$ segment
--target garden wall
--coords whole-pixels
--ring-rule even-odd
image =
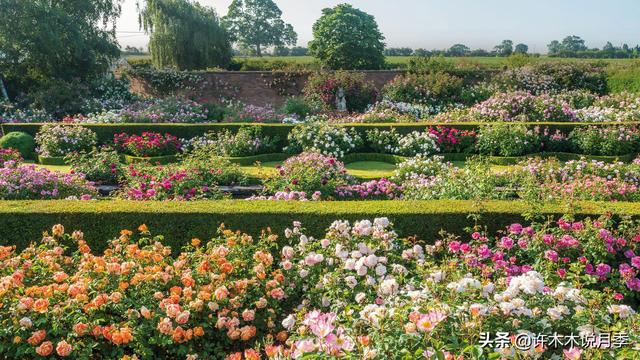
[[[59,223],[65,225],[67,232],[82,230],[89,245],[94,251],[106,248],[106,242],[118,236],[122,229],[136,230],[140,224],[146,224],[154,234],[165,235],[163,242],[176,250],[193,238],[205,240],[215,236],[219,225],[223,223],[230,229],[239,230],[258,237],[261,230],[270,227],[276,234],[280,234],[296,220],[301,221],[309,234],[318,237],[323,235],[325,230],[334,220],[345,219],[352,221],[386,216],[393,222],[400,236],[416,236],[420,241],[431,242],[438,238],[441,230],[465,236],[464,228],[474,225],[468,214],[482,214],[480,223],[492,233],[515,222],[524,222],[521,214],[533,210],[526,203],[511,201],[490,201],[484,202],[440,200],[436,201],[377,201],[355,202],[292,202],[231,200],[225,201],[164,202],[111,200],[107,201],[0,201],[0,245],[15,245],[20,249],[41,238],[42,232]],[[630,215],[636,217],[640,216],[640,207],[635,203],[608,203],[576,202],[572,208],[577,217],[589,216],[594,217],[607,212]],[[564,207],[548,205],[540,209],[540,214],[558,217],[568,211]]]
[[[197,72],[198,76],[204,77],[204,81],[197,89],[188,91],[182,94],[193,98],[200,102],[220,102],[221,98],[237,100],[249,105],[264,106],[270,105],[277,108],[282,105],[288,97],[300,95],[310,73],[306,72],[266,71],[221,71],[219,72]],[[387,71],[362,71],[366,79],[374,83],[377,89],[381,89],[385,84],[404,71],[398,70],[389,70]],[[151,96],[158,96],[163,95],[155,92],[145,80],[138,78],[131,78],[131,88],[134,93]]]

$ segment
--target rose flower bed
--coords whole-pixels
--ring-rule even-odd
[[[445,235],[430,245],[421,245],[413,239],[400,239],[386,218],[355,222],[335,221],[321,240],[306,236],[300,222],[285,231],[283,240],[266,230],[259,239],[221,228],[219,236],[206,244],[195,238],[174,257],[161,236],[153,237],[144,224],[137,235],[124,229],[102,255],[93,254],[79,230],[67,235],[60,224],[40,242],[17,254],[12,247],[0,247],[0,352],[22,357],[55,356],[74,358],[217,358],[244,359],[275,358],[425,358],[432,359],[499,358],[516,359],[527,358],[631,358],[638,347],[638,316],[631,306],[638,303],[640,290],[639,269],[640,224],[627,219],[617,223],[604,216],[596,221],[563,219],[550,224],[513,225],[491,237],[476,226],[465,238]],[[529,347],[514,346],[516,338],[560,334],[560,344],[541,346],[532,341]],[[612,332],[621,334],[609,348],[595,349],[576,344]],[[480,346],[482,334],[506,333],[506,346]],[[575,344],[567,339],[572,334],[578,338]]]

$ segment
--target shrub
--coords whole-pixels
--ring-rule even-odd
[[[96,133],[84,127],[71,125],[45,124],[40,130],[35,139],[38,146],[38,154],[44,157],[61,157],[74,152],[89,152],[97,143],[97,137]]]
[[[317,99],[321,100],[328,109],[336,109],[336,99],[340,88],[343,89],[346,102],[347,110],[351,112],[364,112],[370,104],[375,103],[377,96],[377,91],[373,83],[365,80],[364,74],[360,73],[354,73],[342,71],[336,72],[323,72],[314,74],[309,77],[303,91],[306,97],[312,100]]]
[[[204,148],[195,150],[186,155],[182,156],[182,163],[178,166],[184,168],[189,169],[196,173],[198,173],[204,183],[211,185],[216,184],[221,186],[226,185],[242,185],[247,181],[246,176],[238,164],[232,163],[227,159],[220,157]]]
[[[398,76],[384,86],[382,93],[385,99],[395,102],[399,102],[415,104],[421,104],[435,107],[436,109],[445,107],[452,104],[459,103],[463,85],[462,79],[448,74],[444,72],[436,72],[434,73],[426,73],[414,74],[410,73]],[[436,110],[435,112],[441,112]]]
[[[186,100],[178,97],[168,97],[166,98],[157,98],[140,101],[135,102],[121,109],[111,110],[89,115],[86,117],[79,117],[74,121],[85,123],[200,123],[209,121],[209,107],[190,100]]]
[[[95,149],[89,153],[71,153],[65,157],[65,162],[70,165],[73,172],[84,174],[87,179],[91,181],[110,184],[117,184],[124,174],[123,166],[120,163],[120,155],[113,149],[106,148],[104,149]]]
[[[151,166],[143,164],[139,165],[131,165],[126,173],[120,193],[120,197],[131,200],[187,200],[210,199],[222,199],[225,195],[219,190],[218,185],[231,185],[243,183],[245,178],[237,165],[233,165],[225,159],[206,153],[196,151],[184,159],[183,163],[179,165]]]
[[[278,323],[287,303],[288,288],[273,254],[278,254],[270,234],[255,240],[246,234],[239,234],[221,227],[219,236],[205,244],[194,238],[175,259],[171,254],[172,249],[163,245],[164,236],[153,236],[143,224],[137,233],[124,229],[115,239],[105,241],[109,247],[103,254],[93,253],[80,230],[66,235],[62,225],[56,225],[41,243],[33,245],[20,254],[7,247],[1,247],[0,279],[8,279],[21,273],[6,265],[13,263],[23,268],[31,266],[38,272],[28,271],[19,276],[24,280],[5,290],[0,308],[3,318],[16,318],[16,324],[0,331],[1,341],[18,336],[25,340],[19,342],[9,341],[4,350],[33,357],[53,353],[75,359],[101,357],[111,358],[156,356],[170,358],[183,357],[187,354],[204,358],[223,359],[225,353],[270,335],[275,337],[282,327]],[[41,289],[64,287],[65,291],[55,290],[56,296],[47,296]],[[232,314],[239,304],[241,309],[237,316]],[[34,258],[28,260],[27,254],[33,254]]]
[[[506,156],[519,156],[540,151],[540,141],[539,136],[525,126],[520,125],[502,124],[494,124],[489,126],[485,126],[480,129],[478,136],[478,151],[483,155]]]
[[[125,133],[117,134],[114,137],[114,144],[117,150],[136,157],[154,157],[172,155],[176,154],[181,150],[182,145],[178,138],[172,135],[168,134],[163,135],[158,133],[148,132],[143,132],[142,135],[129,135]]]
[[[399,145],[400,140],[403,136],[397,132],[395,128],[391,128],[390,130],[381,130],[376,128],[371,130],[367,130],[366,133],[367,146],[377,153],[390,154],[397,154],[400,152]]]
[[[398,144],[399,148],[398,154],[404,156],[409,156],[428,155],[440,152],[440,149],[437,143],[436,136],[428,132],[422,132],[414,131],[410,133],[402,136]]]
[[[414,131],[404,135],[399,135],[393,127],[391,130],[383,130],[375,129],[367,131],[367,141],[369,145],[374,151],[384,153],[395,154],[405,156],[413,156],[422,155],[424,156],[436,153],[440,151],[435,135],[428,132],[422,132]]]
[[[347,200],[373,200],[377,199],[386,200],[402,199],[402,187],[386,179],[381,179],[379,180],[373,180],[359,184],[342,186],[336,187],[336,194],[338,199]]]
[[[621,163],[606,164],[602,162],[593,161],[589,162],[584,159],[564,163],[554,160],[546,160],[532,159],[521,164],[514,172],[515,177],[514,182],[520,186],[519,194],[521,198],[538,202],[559,200],[565,203],[571,203],[577,200],[588,199],[594,201],[638,201],[640,197],[638,185],[640,181],[640,169],[633,166]]]
[[[0,140],[0,148],[7,149],[11,148],[18,150],[23,158],[32,158],[35,151],[36,146],[35,139],[30,135],[26,133],[22,132],[10,132],[3,136]]]
[[[421,156],[410,158],[398,164],[393,176],[392,180],[398,183],[402,183],[404,181],[424,177],[432,177],[444,175],[451,171],[453,165],[449,162],[443,162],[444,158],[441,156],[433,156],[429,157]]]
[[[429,133],[436,136],[436,141],[442,152],[447,153],[470,153],[475,150],[477,133],[472,130],[461,130],[454,128],[450,128],[442,126],[435,127],[428,128]]]
[[[438,165],[441,160],[437,159],[431,164],[423,164],[419,162],[404,172],[406,180],[401,183],[405,199],[424,200],[444,199],[467,200],[504,199],[512,198],[514,194],[508,191],[497,191],[497,187],[502,185],[505,180],[501,177],[493,175],[491,171],[491,164],[484,158],[472,158],[467,160],[464,168],[453,167],[449,164]],[[415,176],[412,171],[418,172],[422,170],[428,174]],[[438,171],[447,171],[437,175]],[[429,175],[429,173],[436,173],[436,175]]]
[[[494,81],[504,89],[515,91],[524,91],[536,94],[577,90],[585,90],[600,95],[604,95],[607,91],[607,77],[603,66],[579,62],[540,62],[535,64],[507,70],[496,77]]]
[[[0,164],[3,164],[7,162],[19,163],[23,161],[23,159],[19,151],[9,148],[8,149],[0,148]]]
[[[576,117],[575,111],[570,107],[568,103],[555,96],[551,96],[546,94],[535,96],[529,93],[519,92],[513,93],[501,93],[494,96],[485,101],[474,106],[470,111],[470,116],[476,120],[492,122],[498,121],[505,122],[514,122],[518,121],[529,122],[545,121],[562,122],[567,122],[574,121]]]
[[[269,176],[263,180],[264,187],[266,192],[271,194],[282,191],[286,192],[295,191],[310,194],[318,192],[326,196],[331,196],[339,186],[348,185],[352,180],[347,173],[343,163],[334,158],[320,154],[306,152],[288,159],[281,165],[277,165],[275,174]]]
[[[233,134],[228,129],[218,132],[210,132],[200,137],[193,138],[184,142],[183,150],[188,151],[204,148],[216,155],[230,157],[243,157],[276,152],[279,139],[262,135],[262,128],[257,126],[249,126],[239,128],[237,133]]]
[[[98,194],[92,183],[87,181],[83,174],[62,174],[50,171],[44,168],[39,168],[34,165],[21,165],[14,164],[0,168],[0,199],[7,200],[26,200],[80,198],[84,200],[90,199]]]
[[[549,358],[597,357],[603,350],[596,347],[579,349],[562,345],[541,347],[535,345],[538,334],[569,334],[580,341],[596,337],[599,329],[631,329],[638,317],[634,309],[620,300],[630,303],[625,295],[637,291],[637,272],[622,253],[632,254],[636,251],[637,224],[626,220],[617,229],[609,218],[582,222],[564,218],[557,223],[522,225],[516,223],[495,234],[489,234],[476,227],[462,238],[443,234],[443,240],[425,247],[399,239],[387,218],[353,222],[335,221],[321,241],[312,241],[298,225],[289,233],[293,245],[284,252],[283,261],[293,266],[284,275],[298,276],[302,305],[282,322],[291,335],[288,345],[272,351],[291,352],[291,358],[343,356],[367,357],[371,354],[404,354],[408,357],[418,354],[432,358],[476,357],[480,358],[529,357],[533,354]],[[525,338],[528,345],[524,347],[508,346],[504,349],[478,345],[478,332],[495,345],[497,336]],[[610,350],[619,357],[633,357],[630,339],[628,347]],[[599,303],[598,307],[587,310],[588,303]],[[627,332],[624,337],[636,338]],[[622,240],[616,243],[619,232]]]
[[[283,115],[277,113],[270,105],[262,107],[263,106],[247,105],[241,107],[238,111],[228,114],[224,121],[228,122],[251,123],[279,123],[283,121],[284,117]]]
[[[569,141],[574,152],[587,155],[607,155],[612,156],[629,154],[640,150],[639,144],[640,138],[640,134],[637,129],[625,127],[600,127],[588,126],[574,129],[569,135]]]
[[[281,110],[283,114],[295,116],[300,119],[304,119],[308,116],[321,110],[322,105],[318,101],[314,101],[313,97],[308,98],[298,97],[292,97],[287,99]]]
[[[296,125],[288,136],[289,144],[285,149],[289,153],[310,152],[315,152],[334,157],[341,158],[350,152],[354,152],[362,146],[363,140],[355,130],[344,127],[331,125],[324,121],[320,120],[316,120],[302,124]]]

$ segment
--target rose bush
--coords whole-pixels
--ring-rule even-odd
[[[80,230],[66,235],[63,225],[55,225],[42,241],[17,253],[13,247],[0,247],[0,338],[3,351],[24,357],[51,356],[74,358],[213,358],[246,359],[331,358],[475,358],[590,358],[605,355],[615,358],[631,358],[639,345],[638,316],[632,305],[640,299],[640,224],[636,221],[605,216],[599,219],[578,221],[565,217],[553,222],[511,225],[492,235],[476,224],[467,235],[443,235],[424,244],[399,237],[388,219],[334,222],[321,239],[308,236],[298,221],[281,238],[266,230],[259,239],[221,227],[218,236],[206,243],[194,238],[178,252],[163,245],[163,236],[153,236],[143,224],[136,233],[126,230],[108,244],[104,254],[93,254]],[[623,333],[609,349],[595,349],[579,342],[610,332]],[[514,337],[560,334],[562,342],[543,346],[535,341],[514,343]],[[494,335],[506,332],[505,341],[498,345]],[[495,338],[490,342],[480,340],[487,332]]]
[[[35,139],[38,146],[37,151],[39,155],[46,157],[61,157],[74,152],[86,152],[91,151],[93,147],[97,144],[97,137],[96,133],[89,129],[80,126],[66,125],[44,124],[36,136]]]
[[[86,180],[84,174],[74,173],[62,174],[58,172],[54,172],[44,168],[39,168],[34,165],[20,165],[12,161],[4,162],[4,166],[0,168],[0,199],[9,200],[67,199],[65,198],[88,200],[97,196],[97,191],[93,183]]]
[[[170,155],[175,155],[182,149],[182,143],[178,138],[170,134],[162,134],[151,132],[143,132],[142,135],[130,135],[123,133],[114,135],[114,145],[116,149],[126,154],[139,157],[154,157]]]
[[[334,158],[316,153],[304,153],[287,159],[283,164],[276,167],[276,172],[266,177],[263,181],[265,191],[269,194],[273,194],[279,192],[303,192],[306,194],[312,194],[316,192],[326,195],[332,195],[336,188],[350,184],[354,181],[347,173],[343,163]]]

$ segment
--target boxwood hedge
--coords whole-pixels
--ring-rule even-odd
[[[355,202],[287,202],[230,200],[224,201],[168,202],[140,202],[113,200],[100,201],[0,201],[0,245],[15,245],[19,248],[23,248],[33,241],[39,240],[43,231],[49,230],[53,224],[62,223],[68,231],[76,229],[83,231],[90,246],[97,250],[104,249],[107,241],[117,236],[122,229],[135,230],[140,224],[146,224],[154,234],[163,234],[165,243],[177,250],[192,238],[208,239],[215,235],[219,225],[223,222],[229,229],[237,229],[255,236],[268,227],[279,234],[295,220],[301,221],[311,234],[317,237],[322,235],[331,222],[338,219],[355,220],[385,216],[392,220],[401,236],[415,236],[422,241],[431,242],[435,240],[442,229],[463,236],[463,229],[475,224],[468,214],[481,214],[480,223],[493,232],[514,222],[523,222],[523,214],[530,209],[525,202],[511,201],[494,201],[479,203],[468,201],[377,201]],[[577,217],[594,216],[608,212],[639,217],[640,209],[637,203],[608,203],[578,202],[573,208]],[[536,210],[536,213],[556,217],[567,211],[564,207],[549,205]]]
[[[165,123],[153,124],[148,124],[83,124],[83,126],[95,131],[100,143],[112,143],[114,134],[118,133],[139,134],[145,131],[164,133],[169,133],[180,138],[191,138],[212,131],[221,131],[226,129],[235,132],[241,127],[257,125],[263,128],[263,134],[273,137],[277,136],[282,142],[286,141],[288,134],[295,125],[285,124],[216,123],[198,124],[183,124]],[[414,131],[422,131],[427,127],[440,125],[465,130],[474,130],[493,123],[476,123],[472,122],[458,123],[444,123],[423,122],[419,123],[382,123],[360,124],[344,124],[340,126],[352,127],[364,136],[367,130],[377,128],[383,130],[394,128],[400,133],[408,133]],[[576,127],[593,125],[598,126],[640,126],[640,122],[600,123],[539,122],[538,122],[533,123],[521,123],[530,127],[548,127],[552,132],[557,129],[566,134]],[[26,124],[2,124],[3,132],[21,131],[35,136],[43,124],[33,123]]]

